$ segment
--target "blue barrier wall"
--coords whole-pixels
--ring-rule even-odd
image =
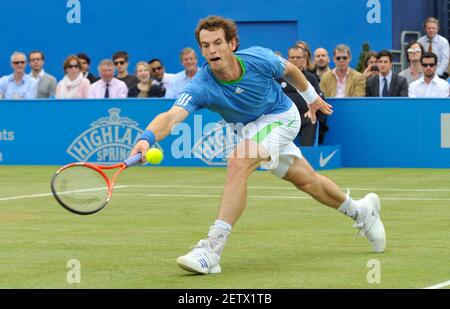
[[[174,101],[149,99],[147,100],[117,100],[105,101],[97,100],[75,101],[32,101],[16,102],[8,101],[0,103],[0,164],[63,164],[74,161],[109,162],[117,162],[125,159],[135,142],[136,138],[154,116],[170,107]],[[328,145],[340,145],[340,159],[343,167],[429,167],[450,168],[450,99],[376,99],[363,98],[359,99],[329,99],[334,106],[335,114],[329,118],[330,131],[325,139]],[[178,126],[169,137],[159,144],[165,153],[164,166],[211,166],[224,165],[224,159],[235,141],[234,137],[224,127],[216,125],[220,118],[211,112],[206,110],[187,118],[186,122]],[[329,156],[329,152],[324,152],[323,157]]]
[[[329,118],[330,131],[326,138],[326,144],[340,144],[342,151],[341,158],[343,167],[423,167],[450,168],[450,99],[393,99],[359,98],[357,99],[327,99],[334,106],[335,114]]]
[[[228,0],[220,1],[198,0],[107,0],[20,0],[1,0],[0,25],[2,32],[0,43],[0,77],[10,73],[9,56],[16,50],[28,52],[35,49],[42,49],[47,57],[46,70],[60,79],[63,75],[62,64],[67,55],[84,51],[91,56],[95,73],[97,64],[101,59],[111,57],[112,53],[118,50],[127,50],[131,56],[131,70],[137,61],[158,57],[164,61],[168,72],[176,72],[182,69],[178,59],[179,50],[189,45],[197,49],[193,33],[199,19],[211,14],[221,15],[235,19],[241,28],[242,47],[258,44],[286,53],[288,47],[300,39],[309,42],[313,49],[322,46],[330,51],[339,43],[347,43],[354,52],[353,66],[356,64],[362,43],[369,40],[372,48],[377,50],[392,47],[392,0],[280,0],[276,1],[258,0]]]

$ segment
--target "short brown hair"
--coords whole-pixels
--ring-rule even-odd
[[[63,65],[64,72],[66,72],[66,70],[69,66],[71,61],[74,60],[78,63],[77,64],[81,70],[81,63],[79,58],[75,55],[71,55],[67,57],[64,62]]]
[[[427,24],[429,23],[433,23],[437,24],[438,28],[440,28],[440,24],[439,20],[433,17],[430,17],[426,18],[423,24],[423,28],[425,29]]]
[[[180,61],[182,61],[184,56],[185,55],[191,53],[195,54],[194,55],[196,59],[197,58],[197,54],[196,54],[195,50],[190,47],[186,47],[185,49],[184,47],[180,53]]]
[[[28,56],[28,60],[30,63],[30,58],[32,54],[38,54],[36,53],[40,54],[41,57],[44,62],[45,60],[45,56],[43,52],[39,50],[34,50],[30,52],[29,52]]]
[[[212,31],[219,29],[223,29],[225,34],[225,38],[228,43],[234,38],[236,39],[236,47],[235,52],[239,47],[239,39],[238,35],[237,26],[233,20],[229,19],[219,16],[208,16],[207,18],[201,19],[195,31],[195,36],[197,41],[199,45],[201,44],[199,36],[201,30],[205,30]]]
[[[125,51],[117,51],[119,52],[115,52],[112,57],[113,61],[114,61],[119,58],[124,58],[125,62],[128,62],[129,60],[129,56],[127,52]]]

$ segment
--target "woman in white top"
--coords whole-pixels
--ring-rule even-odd
[[[84,78],[81,69],[81,64],[79,58],[73,55],[67,58],[64,62],[64,68],[65,76],[59,83],[56,90],[56,99],[80,99],[87,98],[89,93],[90,87],[90,83],[88,79]]]

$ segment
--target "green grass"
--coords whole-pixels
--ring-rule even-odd
[[[116,191],[112,201],[104,210],[92,216],[73,215],[57,205],[52,196],[34,197],[6,201],[1,199],[7,197],[49,193],[49,181],[56,167],[24,167],[0,166],[0,259],[0,288],[421,288],[450,280],[450,170],[412,169],[342,169],[323,173],[336,181],[342,189],[351,188],[353,197],[359,198],[373,188],[382,198],[382,216],[388,239],[387,251],[383,254],[373,254],[365,238],[354,239],[356,232],[351,226],[352,221],[332,209],[322,206],[288,184],[264,172],[257,172],[251,177],[247,209],[234,229],[226,246],[222,259],[222,275],[193,276],[179,268],[174,261],[206,234],[216,215],[224,181],[225,170],[213,168],[134,168],[121,175],[118,184],[131,186]],[[81,284],[68,284],[66,280],[67,262],[71,259],[78,259],[81,264]],[[381,284],[369,284],[366,279],[369,270],[367,262],[376,258],[381,264]]]

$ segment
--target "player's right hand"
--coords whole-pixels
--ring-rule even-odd
[[[325,114],[327,115],[331,115],[333,113],[332,106],[324,101],[320,96],[317,96],[316,100],[311,104],[308,105],[309,111],[309,115],[311,119],[311,123],[314,124],[317,122],[316,112],[320,110],[321,111]]]
[[[133,149],[130,154],[130,157],[134,156],[137,153],[141,153],[142,157],[140,162],[142,163],[146,163],[147,161],[145,157],[146,152],[147,152],[150,147],[148,142],[145,140],[141,140],[139,141],[138,141]]]

